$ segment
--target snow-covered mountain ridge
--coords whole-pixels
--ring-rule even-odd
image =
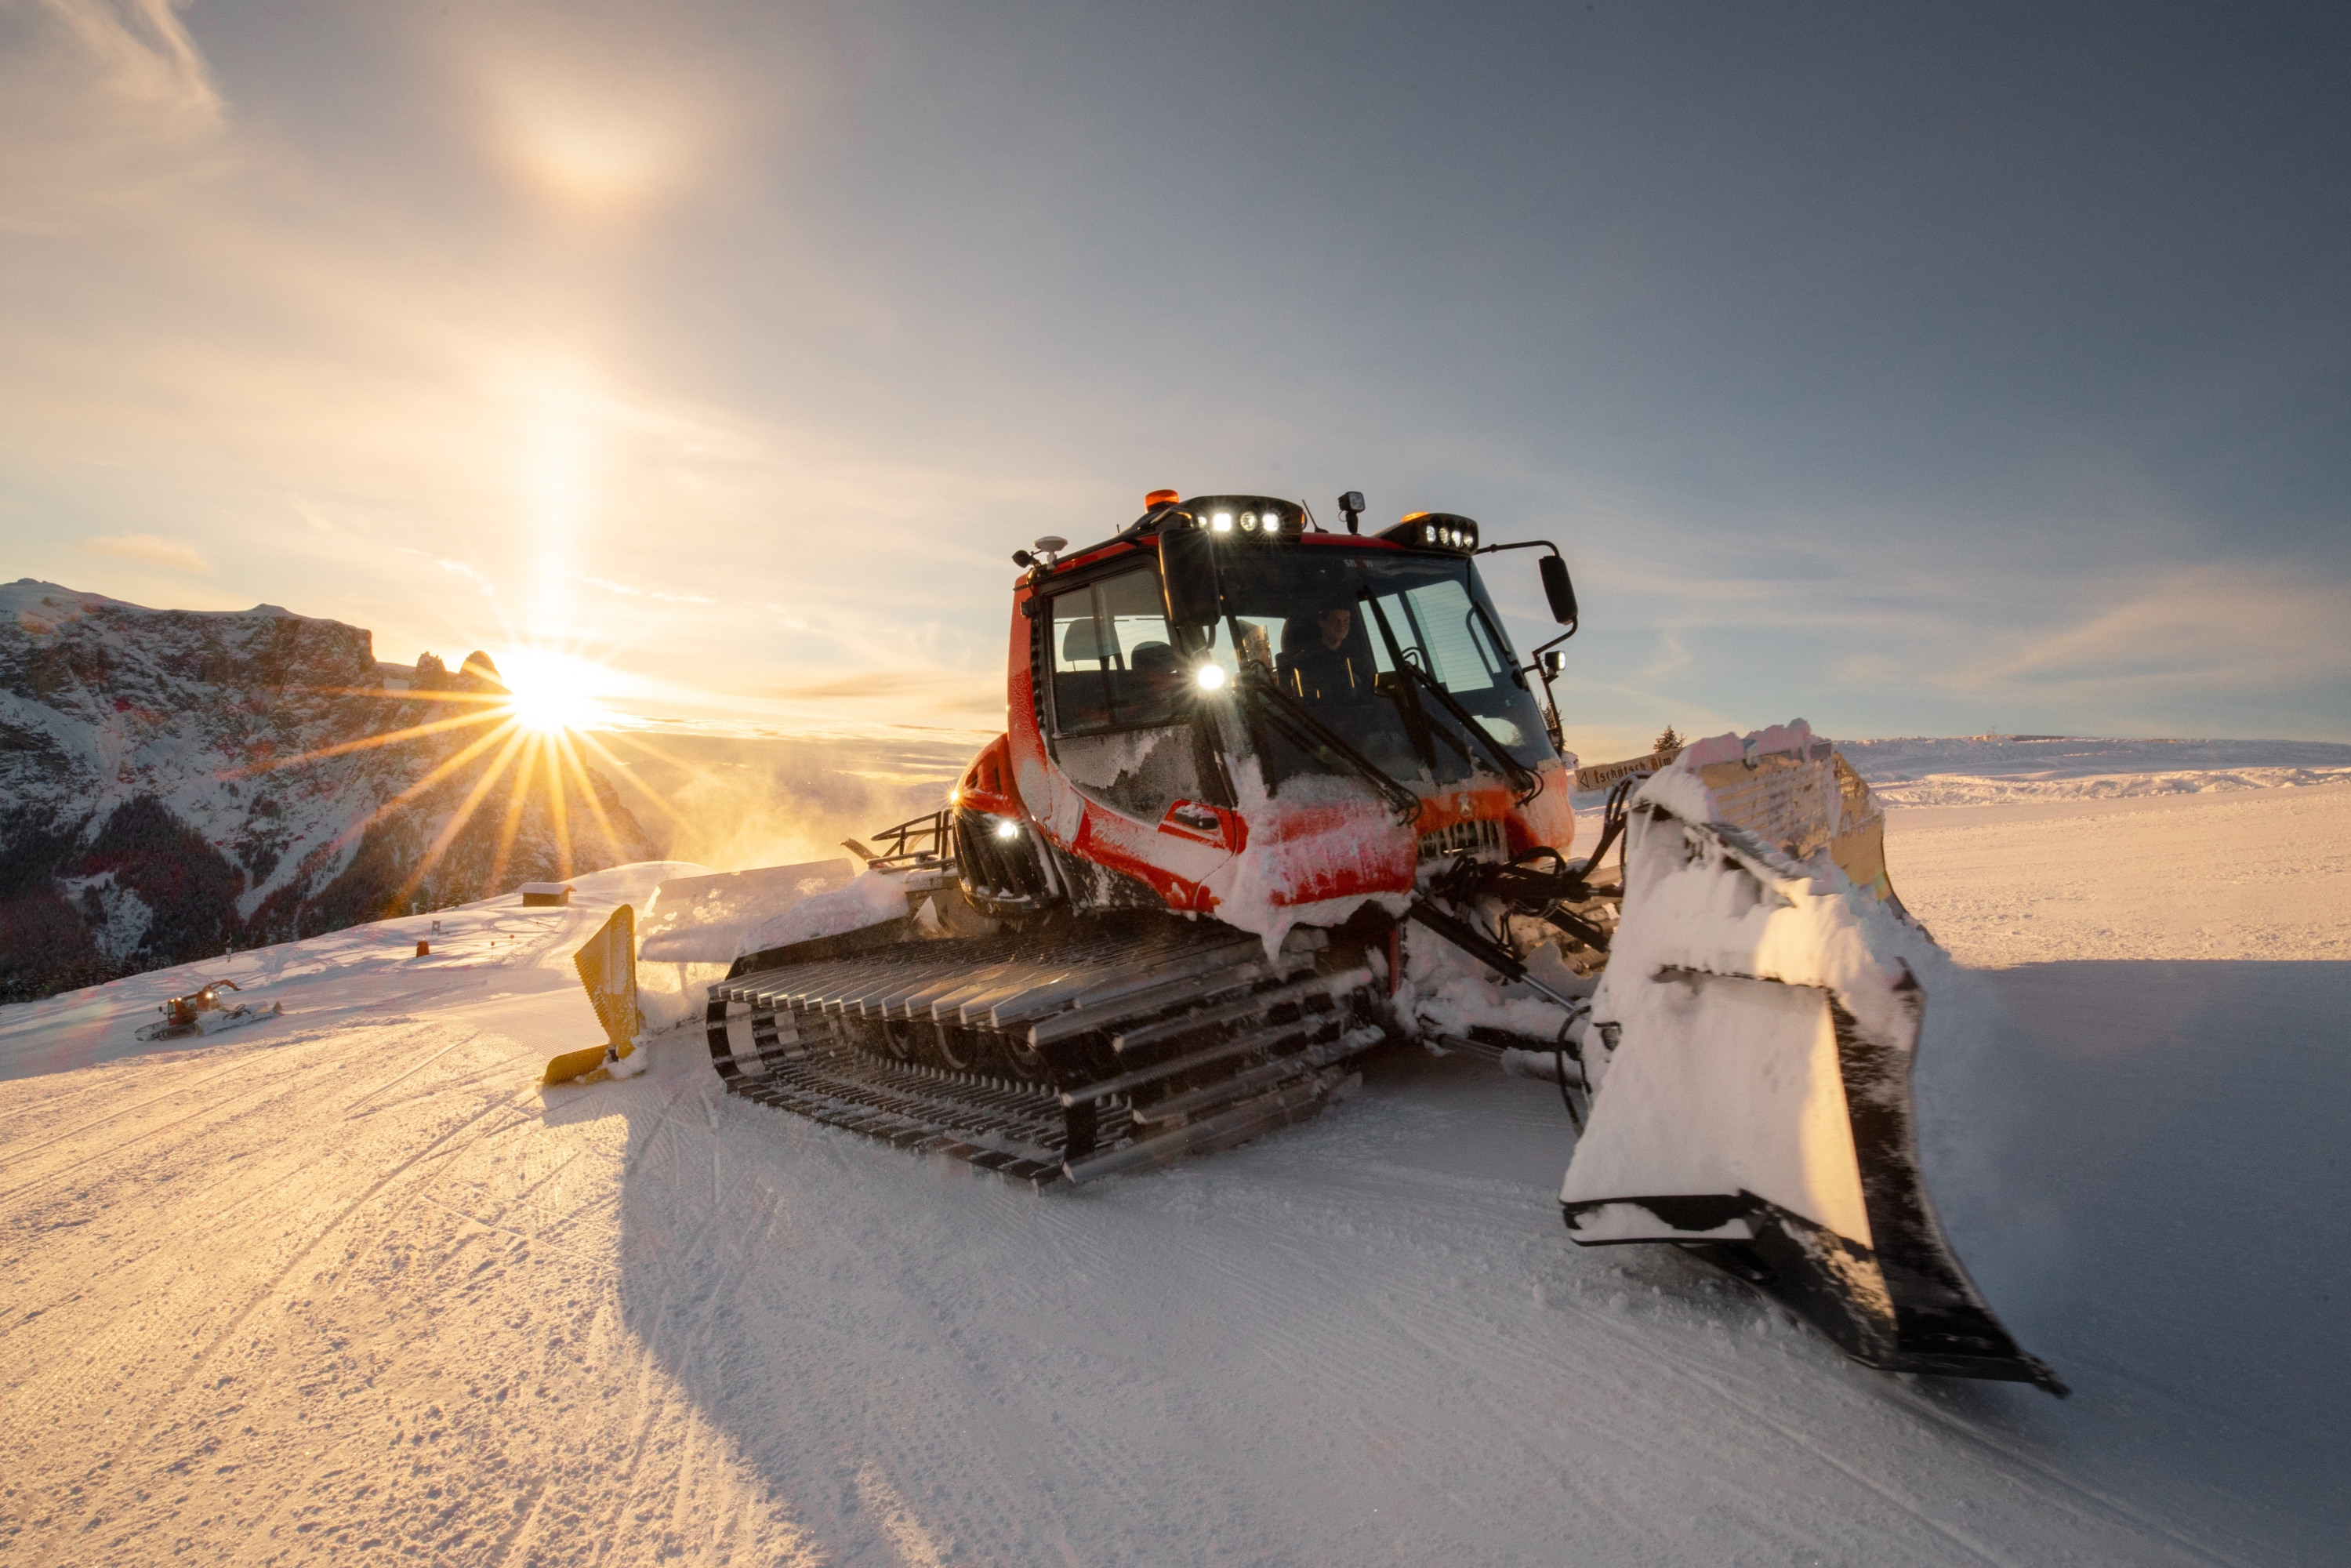
[[[476,745],[496,722],[429,726],[491,712],[500,688],[475,667],[450,675],[430,656],[413,671],[378,663],[368,631],[264,604],[245,612],[162,611],[24,579],[0,589],[0,998],[18,998],[257,943],[337,928],[396,910],[472,900],[519,881],[646,858],[653,849],[606,779],[587,772],[556,794],[542,768],[514,800],[520,768],[486,783],[504,747]]]

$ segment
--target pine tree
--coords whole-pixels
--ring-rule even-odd
[[[1661,753],[1677,750],[1686,743],[1669,723],[1653,743],[1653,753]]]

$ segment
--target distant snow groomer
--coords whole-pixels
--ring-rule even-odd
[[[862,877],[800,903],[749,939],[708,1007],[710,1051],[731,1092],[1039,1183],[1087,1180],[1235,1144],[1315,1113],[1353,1082],[1363,1054],[1396,1039],[1543,1052],[1565,1090],[1584,1088],[1583,1040],[1624,893],[1590,879],[1625,823],[1626,778],[1592,855],[1571,862],[1573,770],[1547,692],[1579,613],[1565,561],[1543,541],[1540,578],[1562,632],[1521,663],[1475,568],[1477,523],[1426,512],[1364,537],[1360,494],[1342,497],[1345,534],[1312,528],[1300,504],[1265,497],[1153,492],[1134,524],[1076,552],[1057,538],[1015,554],[1007,732],[979,751],[941,813],[885,831]],[[1646,939],[1638,977],[1611,973],[1590,1079],[1608,1078],[1568,1182],[1570,1229],[1583,1243],[1658,1239],[1691,1244],[1784,1299],[1878,1366],[2054,1382],[2004,1335],[1966,1281],[1925,1204],[1908,1122],[1917,995],[1847,973],[1868,936],[1845,942],[1834,975],[1717,942],[1684,952],[1668,933]],[[1870,908],[1924,944],[1889,899],[1866,790],[1800,727],[1771,738],[1763,789],[1667,768],[1633,800],[1626,931],[1638,933],[1645,888],[1670,894],[1672,931],[1804,887]],[[1809,941],[1820,920],[1776,927],[1776,941]],[[1795,1014],[1828,1019],[1827,1055]]]
[[[141,1041],[213,1034],[283,1016],[283,1003],[273,1002],[264,1009],[242,1002],[226,1003],[219,993],[241,989],[233,980],[223,979],[211,983],[194,993],[168,999],[156,1009],[164,1015],[162,1020],[139,1028],[135,1036]]]

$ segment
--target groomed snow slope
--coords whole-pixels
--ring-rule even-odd
[[[1893,816],[1896,883],[1963,960],[2010,963],[1976,982],[2012,1019],[1971,1052],[1923,1065],[1930,1175],[1958,1248],[2008,1321],[2078,1392],[1891,1379],[1854,1367],[1782,1313],[1671,1252],[1575,1250],[1552,1203],[1570,1138],[1552,1087],[1416,1053],[1381,1065],[1363,1092],[1313,1124],[1170,1171],[1043,1197],[726,1098],[693,1030],[663,1039],[643,1079],[541,1092],[540,1064],[596,1033],[567,958],[618,897],[642,897],[666,867],[584,878],[580,908],[447,912],[434,957],[411,958],[419,918],[235,959],[287,1016],[185,1048],[129,1040],[154,998],[223,967],[168,972],[0,1013],[0,1550],[13,1563],[424,1560],[456,1563],[2286,1563],[2340,1560],[2351,1461],[2339,1205],[2347,1189],[2351,787]],[[2164,913],[2234,878],[2224,952]]]

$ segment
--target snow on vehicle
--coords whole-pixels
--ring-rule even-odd
[[[1932,945],[1893,899],[1867,789],[1801,725],[1622,768],[1597,845],[1573,860],[1574,772],[1548,690],[1579,613],[1564,559],[1541,540],[1540,578],[1562,632],[1521,662],[1475,567],[1479,528],[1458,514],[1416,514],[1367,537],[1352,491],[1340,534],[1279,497],[1154,492],[1134,524],[1081,550],[1052,538],[1017,554],[1008,663],[1008,729],[974,758],[942,811],[879,834],[862,874],[748,926],[706,1009],[709,1051],[730,1092],[1034,1183],[1080,1183],[1235,1144],[1314,1114],[1346,1091],[1366,1052],[1397,1040],[1545,1059],[1583,1127],[1562,1197],[1578,1243],[1676,1242],[1771,1291],[1871,1365],[2058,1384],[2004,1334],[1951,1255],[1920,1184],[1908,1087]],[[1597,880],[1617,836],[1625,835],[1624,886]]]

